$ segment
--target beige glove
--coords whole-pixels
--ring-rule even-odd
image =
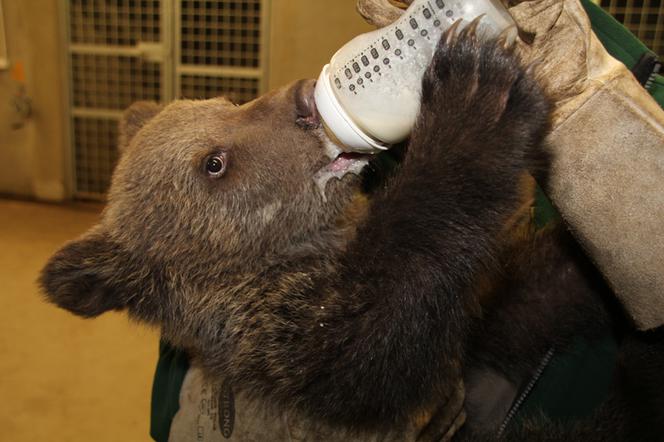
[[[521,35],[530,36],[529,43],[519,42],[519,50],[526,65],[534,64],[534,71],[545,89],[555,102],[552,133],[549,139],[553,153],[553,161],[547,193],[577,238],[603,274],[639,328],[650,329],[664,324],[664,147],[664,112],[626,68],[606,52],[592,31],[587,15],[578,0],[530,0],[515,5],[510,10],[521,31]],[[390,0],[358,0],[358,11],[372,23],[383,26],[401,14],[403,6],[412,0],[404,0],[400,6]]]
[[[398,442],[403,441],[434,442],[447,442],[465,421],[465,413],[462,408],[464,397],[463,386],[459,385],[452,393],[449,398],[441,403],[439,411],[432,416],[424,416],[407,429],[379,434],[356,434],[330,428],[320,422],[312,421],[262,403],[243,394],[234,394],[232,386],[224,381],[217,383],[212,383],[205,379],[202,372],[198,367],[192,366],[184,378],[179,397],[179,408],[171,423],[169,441],[178,442],[193,442],[292,441],[361,442]]]

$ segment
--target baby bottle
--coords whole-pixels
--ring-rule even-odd
[[[477,31],[481,38],[495,37],[506,31],[508,40],[516,39],[517,29],[511,16],[498,0],[415,0],[399,19],[387,27],[358,36],[339,49],[322,71],[315,87],[315,102],[327,130],[338,140],[341,149],[348,152],[375,153],[403,140],[409,135],[419,110],[422,77],[432,58],[436,46],[443,32],[459,19],[461,28],[481,15]]]

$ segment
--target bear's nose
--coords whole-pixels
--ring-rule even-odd
[[[320,126],[320,121],[314,98],[314,93],[316,81],[314,80],[300,80],[295,86],[295,100],[297,120],[296,119],[297,124],[305,128],[314,128]]]

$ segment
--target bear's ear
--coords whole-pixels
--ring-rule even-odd
[[[134,103],[128,108],[124,112],[119,124],[118,148],[122,152],[129,144],[132,139],[142,127],[162,110],[162,106],[154,102],[146,101],[140,101]]]
[[[87,317],[95,317],[109,310],[125,308],[128,297],[128,288],[125,283],[129,265],[128,257],[120,248],[109,240],[108,235],[96,231],[66,245],[53,255],[41,272],[39,282],[49,301],[80,316]]]

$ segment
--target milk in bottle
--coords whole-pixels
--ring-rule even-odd
[[[516,38],[517,31],[514,21],[499,0],[415,0],[397,21],[384,28],[358,36],[339,49],[322,71],[316,85],[315,99],[318,110],[326,127],[339,142],[341,149],[348,152],[374,153],[406,138],[410,133],[419,109],[422,77],[432,58],[436,46],[443,32],[459,19],[461,28],[480,16],[478,27],[479,38],[496,37],[505,31],[508,41]]]

